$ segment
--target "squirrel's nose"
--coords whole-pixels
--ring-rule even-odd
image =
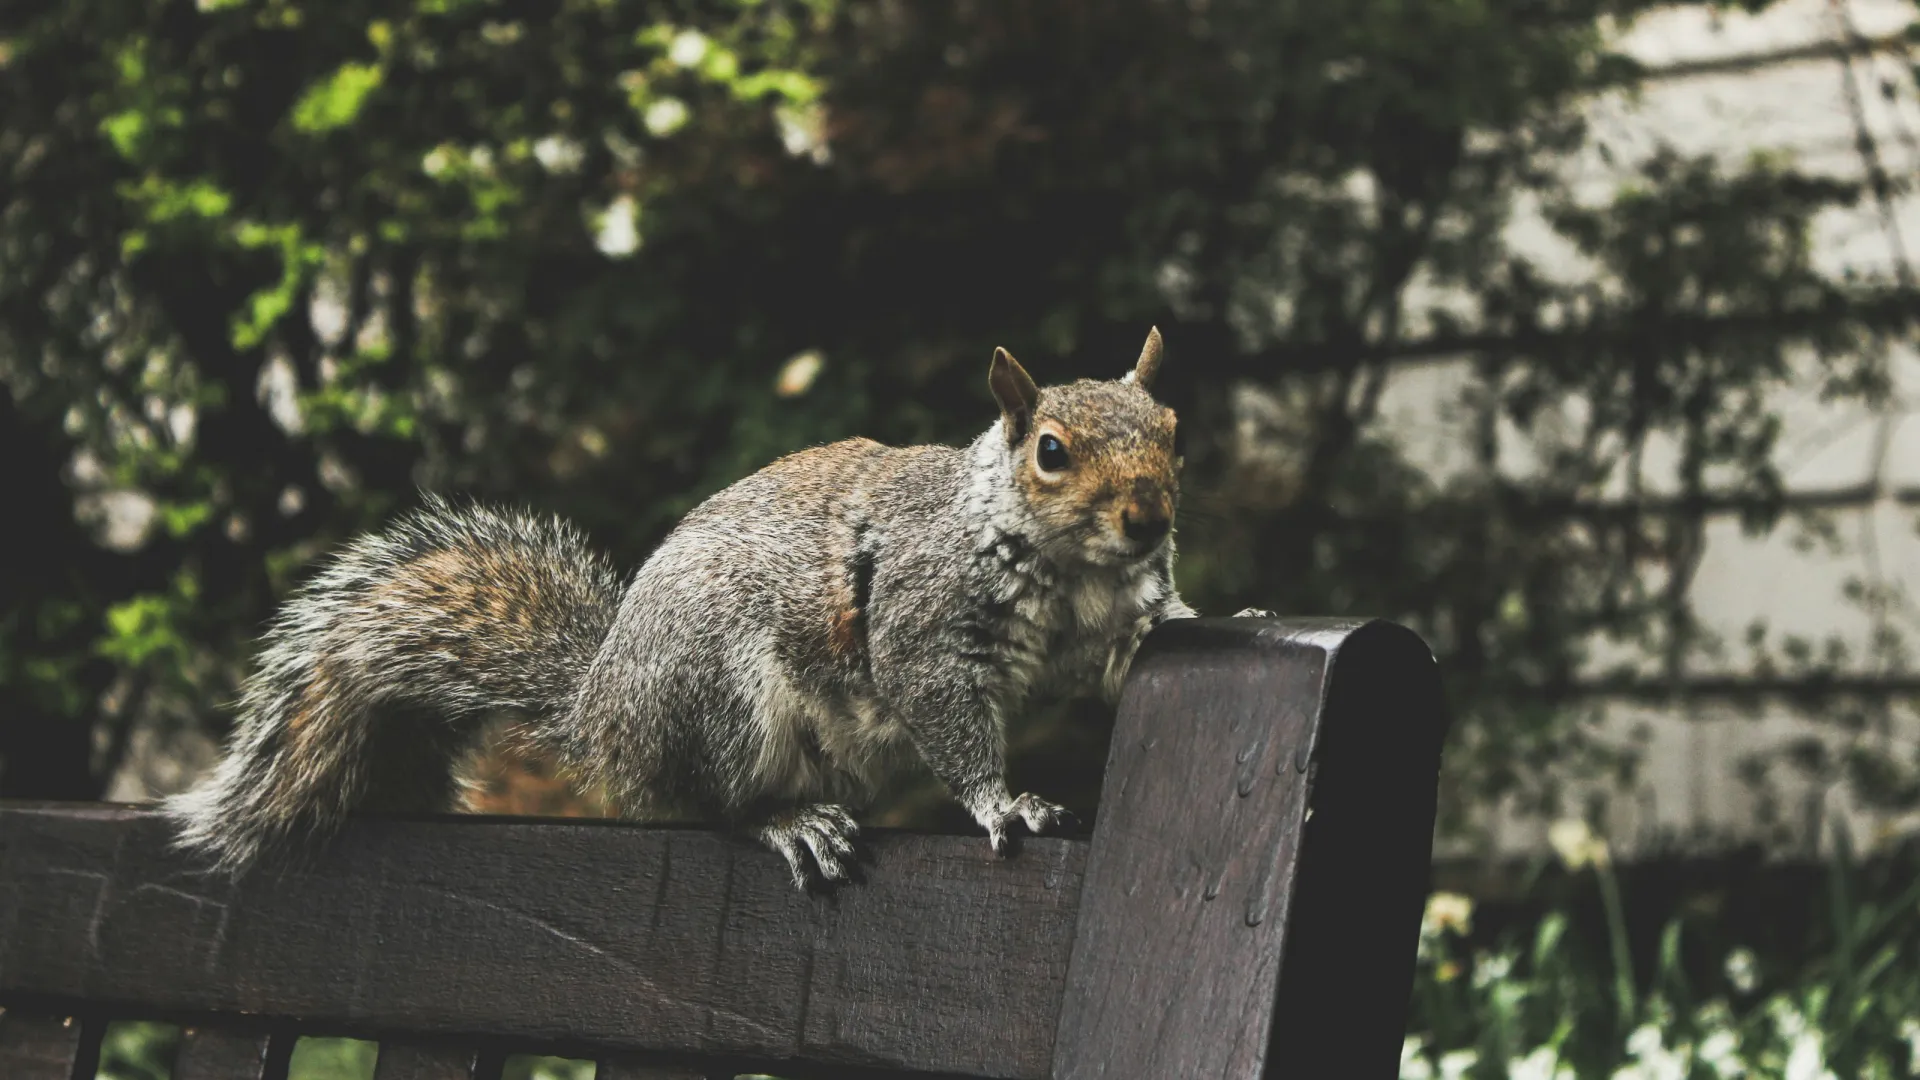
[[[1121,516],[1122,529],[1127,539],[1140,544],[1151,543],[1164,537],[1170,529],[1170,517],[1144,508],[1130,507],[1123,510]]]

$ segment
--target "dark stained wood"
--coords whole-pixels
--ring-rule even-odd
[[[1448,725],[1437,667],[1424,641],[1400,627],[1375,622],[1358,630],[1335,655],[1315,767],[1313,792],[1276,1005],[1267,1073],[1277,1076],[1396,1077],[1407,1020],[1422,912],[1428,890],[1441,748]]]
[[[478,1056],[476,1050],[447,1045],[422,1043],[404,1040],[382,1040],[378,1048],[374,1080],[472,1080]]]
[[[81,1077],[91,1080],[97,1059],[99,1032],[86,1032],[79,1020],[60,1016],[34,1015],[9,1010],[0,1014],[0,1076],[8,1080],[71,1080]]]
[[[709,1073],[704,1070],[672,1065],[651,1065],[610,1059],[597,1062],[595,1080],[722,1080],[733,1080],[733,1071]]]
[[[94,1080],[99,1069],[101,1050],[108,1023],[106,1019],[95,1016],[83,1020],[80,1039],[73,1063],[72,1074],[75,1080]]]
[[[1432,795],[1442,723],[1431,657],[1416,636],[1397,626],[1323,620],[1199,620],[1169,623],[1154,633],[1136,661],[1117,718],[1055,1046],[1053,1076],[1122,1078],[1298,1076],[1389,1077],[1397,1061],[1417,928],[1433,811]],[[1325,1001],[1310,1006],[1315,1027],[1273,1020],[1285,970],[1288,1001],[1313,993],[1310,978],[1333,979],[1339,1008],[1375,1008],[1351,1038],[1337,1030],[1355,1019]],[[1350,980],[1334,973],[1336,960],[1351,953],[1366,972]],[[1354,806],[1362,789],[1389,805],[1378,815]],[[1298,906],[1313,917],[1312,930],[1288,927]],[[1351,1062],[1331,1056],[1337,1046],[1364,1050]],[[1397,690],[1359,687],[1360,678],[1398,684]],[[1287,947],[1318,937],[1282,964]],[[1361,888],[1387,890],[1388,896],[1357,895]],[[1329,699],[1332,684],[1355,689]],[[1329,820],[1317,820],[1323,795]]]
[[[270,1039],[266,1034],[245,1033],[198,1026],[184,1027],[173,1067],[173,1080],[257,1080],[265,1066],[270,1047]]]
[[[1444,715],[1433,657],[1413,633],[1387,623],[1213,619],[1170,623],[1149,638],[1121,704],[1094,841],[1029,838],[1013,860],[994,859],[983,838],[878,833],[866,882],[827,897],[796,894],[775,855],[711,832],[602,823],[467,818],[362,820],[308,859],[237,882],[202,874],[169,847],[165,824],[146,810],[93,805],[0,803],[0,1009],[0,1080],[91,1080],[104,1017],[161,1017],[187,1022],[173,1080],[285,1080],[295,1032],[357,1033],[382,1039],[375,1080],[499,1080],[507,1049],[598,1059],[598,1080],[719,1080],[754,1071],[807,1080],[1251,1077],[1392,1077],[1397,1066],[1427,872]]]
[[[996,860],[982,838],[877,834],[866,883],[829,897],[799,895],[776,855],[712,833],[603,823],[466,819],[360,821],[301,866],[235,883],[202,875],[168,847],[165,824],[149,812],[118,807],[9,804],[0,817],[0,1003],[100,1003],[125,1016],[239,1014],[308,1031],[394,1032],[776,1063],[795,1061],[1011,1078],[1047,1076],[1086,848],[1084,841],[1030,840],[1013,859]]]
[[[195,1025],[183,1028],[171,1080],[284,1080],[294,1038],[287,1036],[276,1039],[263,1032]]]

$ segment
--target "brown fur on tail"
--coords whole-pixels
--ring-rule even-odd
[[[164,806],[178,824],[181,845],[203,851],[222,869],[241,870],[274,848],[332,827],[353,810],[442,809],[451,801],[456,766],[488,715],[502,710],[548,715],[567,709],[619,607],[621,585],[612,567],[573,530],[555,520],[450,504],[430,497],[422,510],[344,549],[285,605],[264,639],[257,669],[244,687],[241,716],[224,757],[208,779]]]

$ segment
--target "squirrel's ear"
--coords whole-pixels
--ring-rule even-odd
[[[1134,368],[1121,381],[1135,384],[1146,390],[1150,391],[1161,361],[1163,342],[1157,327],[1152,327]]]
[[[1009,442],[1015,442],[1024,437],[1032,422],[1039,395],[1038,387],[1020,364],[1003,348],[996,348],[989,375],[990,389],[1003,414]]]

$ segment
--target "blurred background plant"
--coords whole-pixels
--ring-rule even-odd
[[[207,760],[261,622],[324,550],[438,488],[564,513],[630,566],[698,499],[783,452],[856,433],[895,442],[968,439],[990,416],[984,361],[1004,343],[1045,381],[1118,374],[1156,322],[1171,353],[1162,385],[1188,443],[1180,580],[1201,609],[1383,614],[1419,629],[1441,657],[1458,721],[1446,765],[1440,872],[1486,913],[1511,899],[1504,939],[1430,939],[1409,1069],[1555,1077],[1563,1049],[1580,1074],[1701,1075],[1731,1036],[1757,1076],[1796,1013],[1839,1063],[1910,1062],[1898,1025],[1841,1016],[1839,963],[1914,1013],[1899,965],[1869,970],[1868,948],[1914,912],[1891,905],[1873,933],[1751,942],[1770,997],[1725,992],[1682,917],[1676,967],[1640,931],[1686,897],[1638,882],[1634,859],[1829,855],[1835,822],[1860,824],[1877,868],[1911,835],[1920,798],[1920,684],[1910,666],[1920,454],[1910,423],[1920,299],[1902,232],[1916,220],[1912,0],[1785,0],[1727,5],[1604,0],[966,2],[736,0],[710,5],[593,0],[16,0],[0,14],[0,482],[12,558],[0,561],[0,797],[136,798],[180,788]],[[1095,809],[1108,716],[1066,705],[1015,732],[1015,769],[1081,811]],[[598,804],[541,763],[491,753],[476,762],[476,809],[593,814]],[[1563,914],[1553,880],[1525,867],[1583,821],[1597,916]],[[964,827],[925,781],[876,811],[887,823]],[[1864,465],[1824,487],[1801,466],[1845,451]],[[1750,116],[1741,79],[1765,68],[1775,95]]]
[[[1817,1080],[1844,1077],[1879,1080],[1920,1075],[1920,973],[1911,962],[1920,946],[1920,879],[1856,864],[1844,834],[1823,873],[1825,888],[1801,911],[1746,912],[1751,921],[1727,925],[1724,911],[1702,891],[1673,911],[1641,910],[1637,935],[1630,926],[1619,877],[1604,843],[1570,822],[1578,841],[1563,845],[1543,913],[1476,936],[1473,900],[1444,890],[1431,896],[1422,930],[1414,1017],[1402,1057],[1402,1080],[1449,1078],[1700,1080],[1741,1077]],[[1766,928],[1795,940],[1762,956],[1738,935],[1764,926],[1768,914],[1775,920],[1810,914],[1809,924]]]
[[[111,1024],[103,1045],[98,1080],[168,1080],[182,1031],[177,1026],[151,1022],[119,1022]],[[378,1051],[376,1042],[338,1037],[308,1037],[298,1040],[288,1065],[288,1080],[373,1080]],[[500,1073],[502,1080],[593,1080],[595,1069],[593,1062],[546,1056],[519,1054],[506,1057]]]

